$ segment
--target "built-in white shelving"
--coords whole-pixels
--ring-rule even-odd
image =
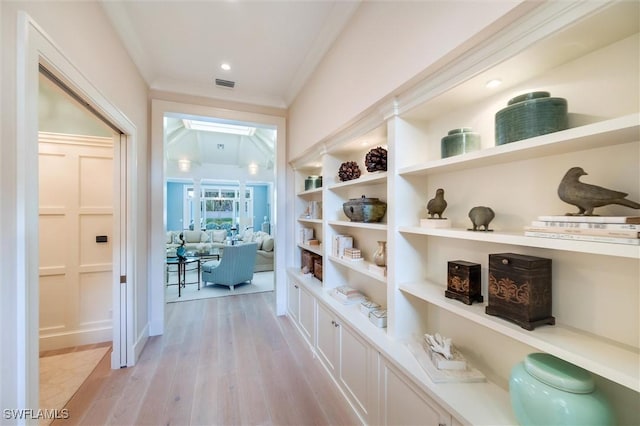
[[[638,270],[640,246],[525,236],[523,226],[537,214],[551,214],[566,206],[553,194],[561,177],[570,167],[581,166],[591,174],[582,181],[630,193],[629,198],[638,201],[638,154],[640,150],[640,118],[637,89],[624,94],[623,85],[637,88],[638,24],[629,29],[610,25],[610,16],[627,16],[631,3],[611,3],[612,14],[583,15],[575,24],[568,25],[553,14],[547,18],[567,27],[560,31],[554,30],[512,55],[496,55],[492,48],[478,74],[463,76],[455,65],[446,66],[405,92],[392,94],[357,120],[318,143],[321,160],[311,154],[303,158],[312,174],[325,175],[325,187],[298,192],[298,216],[308,201],[322,201],[323,219],[297,219],[296,226],[311,226],[324,237],[324,246],[296,245],[323,256],[324,283],[291,267],[287,273],[308,288],[319,303],[326,305],[420,387],[463,424],[515,424],[508,393],[509,371],[530,348],[557,356],[605,379],[596,378],[613,400],[628,401],[640,393],[640,350],[637,337]],[[496,250],[495,244],[518,247],[554,261],[554,326],[541,326],[530,332],[507,320],[485,314],[486,302],[469,305],[444,297],[447,260],[459,258],[477,262]],[[533,90],[548,90],[568,99],[571,128],[493,147],[495,114],[514,96]],[[478,368],[496,382],[433,384],[404,344],[406,336],[445,331],[480,364]],[[388,330],[378,329],[355,306],[344,306],[329,294],[333,286],[351,284],[388,308]],[[349,222],[342,210],[344,202],[364,194],[388,202],[387,214],[383,223]],[[484,149],[440,159],[440,140],[448,130],[468,125],[481,135]],[[438,188],[444,188],[449,205],[446,214],[459,219],[454,228],[425,228],[418,226],[426,202]],[[365,173],[362,164],[374,126],[378,144],[389,149],[388,172]],[[469,208],[478,205],[492,206],[498,216],[492,232],[466,230],[464,223]],[[350,234],[365,260],[352,261],[332,256],[331,241],[339,234]],[[377,240],[388,240],[389,277],[368,269]],[[484,83],[497,71],[516,70],[507,87],[485,93]],[[357,161],[364,173],[357,179],[337,183],[337,170],[344,161]],[[568,59],[556,48],[572,44],[590,46]],[[593,22],[609,26],[612,33],[592,35]],[[639,418],[619,403],[615,408],[626,420]],[[607,73],[613,65],[621,78],[613,82]],[[619,89],[615,94],[603,86],[606,81]],[[478,326],[474,335],[468,334],[469,321]],[[520,72],[534,61],[539,68]],[[582,291],[588,303],[576,302]],[[300,184],[306,173],[299,172]]]
[[[471,231],[461,228],[430,228],[401,226],[398,230],[403,233],[476,241],[532,247],[592,254],[640,259],[640,246],[609,243],[568,240],[525,236],[524,231],[506,232],[497,232]]]
[[[444,297],[444,291],[446,287],[427,281],[413,283],[406,283],[399,286],[400,290],[474,322],[502,334],[538,349],[559,357],[636,391],[640,391],[640,353],[634,349],[615,344],[605,339],[560,325],[539,327],[532,331],[528,331],[503,319],[485,314],[485,304],[478,303],[469,305]]]
[[[316,194],[321,194],[322,192],[322,187],[318,187],[320,188],[315,188],[303,191],[297,193],[297,196],[304,197]]]
[[[297,220],[302,223],[321,224],[322,224],[322,219],[301,218],[300,218]]]
[[[369,267],[372,263],[364,260],[354,261],[339,258],[335,256],[329,256],[330,260],[346,267],[359,273],[367,276],[373,279],[383,283],[387,282],[386,276],[383,275],[377,272],[371,271]]]
[[[355,228],[375,230],[383,231],[387,231],[387,223],[374,223],[356,222],[337,220],[331,220],[327,224],[334,226],[339,226]]]
[[[457,171],[470,168],[490,166],[510,162],[551,155],[555,155],[589,149],[616,145],[637,140],[640,129],[640,114],[632,114],[626,116],[548,134],[513,143],[493,147],[461,155],[431,161],[424,163],[402,168],[398,171],[400,175],[425,175]]]
[[[381,172],[376,172],[363,175],[356,179],[329,185],[328,189],[333,190],[362,185],[367,185],[383,183],[387,180],[387,172]]]
[[[318,255],[322,256],[323,254],[323,246],[322,244],[318,245],[313,245],[298,243],[298,247],[302,249],[306,250]]]

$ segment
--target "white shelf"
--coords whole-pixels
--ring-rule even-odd
[[[465,154],[427,162],[422,164],[402,168],[398,171],[400,175],[425,175],[457,171],[474,167],[482,167],[535,158],[615,145],[637,141],[640,130],[640,114],[632,114],[626,116],[539,136],[525,140],[510,143]]]
[[[323,248],[322,244],[318,245],[311,245],[299,243],[297,244],[299,248],[304,249],[321,256],[323,255]]]
[[[318,194],[322,192],[322,187],[318,188],[315,188],[303,191],[297,193],[297,196],[307,196],[315,194]]]
[[[386,182],[388,172],[384,171],[385,172],[376,172],[363,175],[356,179],[351,180],[330,185],[327,187],[331,190],[342,189],[340,188],[351,187],[361,185],[368,185],[382,183]]]
[[[639,393],[640,389],[640,354],[638,349],[628,348],[580,331],[559,325],[539,327],[532,331],[528,331],[503,319],[485,314],[485,304],[466,305],[460,302],[444,297],[445,288],[428,281],[423,282],[409,283],[399,285],[400,290],[504,335],[540,350],[556,356],[633,390]]]
[[[387,229],[387,223],[372,223],[358,222],[344,221],[332,220],[327,223],[333,226],[339,226],[355,228],[359,228],[375,230],[386,231]]]
[[[300,217],[302,218],[298,218],[298,222],[311,223],[318,224],[322,224],[322,219],[318,219],[304,218]]]
[[[457,383],[437,384],[433,383],[403,342],[395,340],[387,334],[385,329],[374,326],[365,316],[361,314],[357,305],[347,306],[340,304],[330,293],[331,289],[324,289],[317,279],[303,275],[296,268],[289,268],[287,273],[311,292],[318,301],[331,309],[341,321],[345,321],[348,325],[354,329],[370,344],[396,367],[413,380],[421,389],[434,398],[447,409],[465,419],[471,424],[517,424],[513,416],[508,392],[491,382],[479,383]]]
[[[339,258],[331,255],[329,258],[332,261],[342,265],[350,269],[367,276],[378,281],[386,284],[387,280],[386,276],[384,276],[378,273],[370,271],[368,268],[371,263],[364,260],[358,261],[352,261]]]
[[[398,232],[447,238],[505,244],[568,251],[583,253],[640,259],[640,246],[597,242],[580,241],[544,238],[524,236],[524,231],[514,232],[490,232],[478,231],[474,232],[461,228],[429,228],[401,226]]]

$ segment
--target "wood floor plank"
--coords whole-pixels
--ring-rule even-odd
[[[77,415],[73,424],[156,425],[358,425],[357,418],[288,318],[275,316],[273,293],[260,293],[167,304],[165,334],[149,339],[135,367],[92,374],[86,386],[92,391],[72,400],[68,405]]]

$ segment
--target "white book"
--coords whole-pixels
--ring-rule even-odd
[[[334,239],[334,244],[332,252],[333,252],[333,255],[339,258],[344,258],[344,250],[347,248],[353,248],[353,237],[349,235],[336,235]]]
[[[558,239],[582,241],[597,242],[631,245],[640,245],[640,239],[636,238],[624,238],[601,236],[583,235],[579,235],[564,233],[525,231],[524,236]]]
[[[627,230],[623,229],[619,230],[611,229],[587,228],[577,227],[554,227],[524,226],[525,231],[543,232],[562,233],[578,235],[606,236],[622,238],[640,238],[640,231],[634,230]]]
[[[576,222],[604,223],[625,224],[640,224],[640,216],[575,216],[553,215],[543,215],[536,218],[541,221],[553,221]]]
[[[538,227],[548,227],[569,228],[592,229],[605,230],[603,229],[612,230],[631,230],[640,231],[640,224],[631,224],[621,223],[617,224],[611,223],[583,222],[552,221],[547,221],[535,220],[531,222],[531,226]]]

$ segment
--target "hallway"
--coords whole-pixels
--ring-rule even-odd
[[[263,424],[284,425],[359,424],[357,418],[287,318],[274,316],[272,292],[167,304],[166,335],[150,338],[137,365],[130,369],[110,370],[105,362],[96,369],[67,406],[70,419],[53,421],[53,425],[71,424],[94,425],[104,424],[125,425],[212,425]]]

